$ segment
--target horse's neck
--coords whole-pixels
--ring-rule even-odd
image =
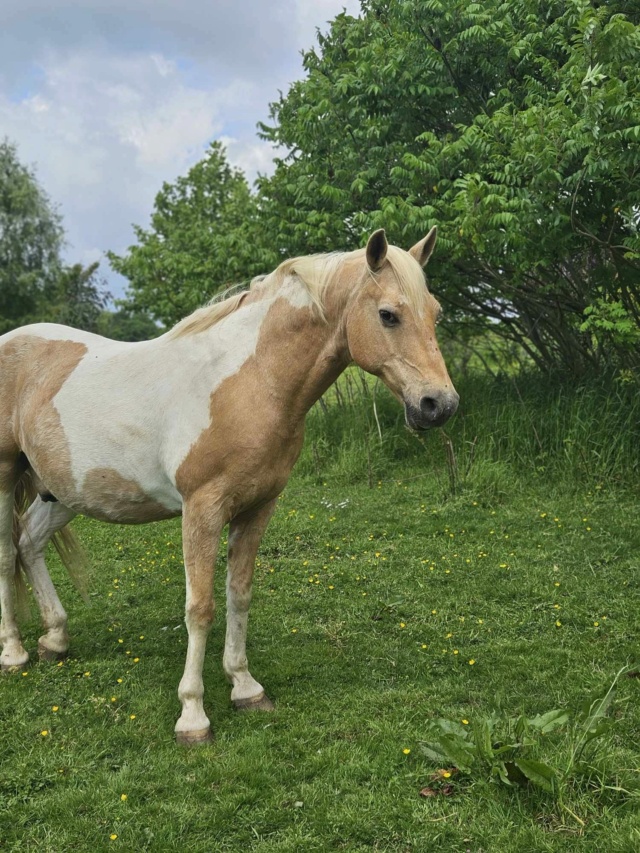
[[[346,343],[346,336],[341,322],[330,319],[324,323],[310,307],[294,308],[279,299],[265,317],[256,351],[255,367],[259,374],[264,392],[271,395],[293,418],[303,418],[312,406],[345,369],[350,360]]]

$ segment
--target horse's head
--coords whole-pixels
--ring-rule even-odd
[[[435,327],[441,309],[437,301],[428,291],[422,270],[432,253],[436,239],[436,227],[407,253],[388,244],[384,230],[377,231],[370,237],[366,250],[366,268],[365,279],[351,303],[347,317],[347,339],[351,357],[363,369],[379,377],[404,405],[406,422],[412,429],[424,429],[443,425],[457,409],[459,398],[452,383],[436,340]]]

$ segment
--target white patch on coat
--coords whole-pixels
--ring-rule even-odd
[[[182,500],[175,484],[175,473],[202,431],[210,425],[210,396],[224,380],[235,374],[255,351],[262,322],[274,301],[266,299],[245,306],[201,334],[174,339],[164,336],[152,341],[137,343],[115,342],[84,332],[46,324],[30,327],[21,331],[49,339],[80,341],[88,346],[88,351],[53,400],[68,442],[75,487],[80,493],[87,473],[95,468],[111,468],[127,480],[134,480],[149,497],[173,511],[181,510]]]
[[[278,296],[286,299],[294,308],[309,308],[313,306],[314,302],[312,297],[306,286],[301,282],[297,276],[288,275],[284,280],[276,292]]]

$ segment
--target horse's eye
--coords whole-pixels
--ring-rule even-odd
[[[388,326],[394,326],[398,324],[399,320],[397,316],[391,312],[387,310],[382,309],[378,312],[383,325]]]

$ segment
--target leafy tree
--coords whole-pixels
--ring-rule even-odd
[[[61,271],[60,257],[63,235],[60,218],[34,176],[33,172],[19,162],[15,146],[5,139],[0,145],[0,334],[27,323],[39,316],[45,294],[55,283]]]
[[[359,245],[363,234],[382,225],[400,245],[410,245],[434,223],[440,226],[439,250],[429,270],[439,296],[480,335],[489,327],[522,346],[541,367],[579,373],[611,364],[638,366],[640,335],[640,51],[640,3],[591,0],[411,0],[362,0],[362,17],[337,16],[328,35],[303,57],[307,75],[272,107],[272,126],[262,126],[263,136],[286,149],[273,177],[261,180],[259,202],[271,243],[290,253]]]
[[[166,325],[171,325],[202,304],[216,292],[236,282],[270,270],[278,259],[275,253],[256,240],[257,208],[243,174],[229,166],[222,144],[213,142],[204,158],[173,184],[165,183],[156,198],[149,231],[135,225],[138,244],[131,246],[125,256],[109,255],[113,268],[127,277],[131,284],[126,306],[133,311],[143,310]]]
[[[163,331],[146,313],[140,311],[135,312],[122,308],[115,312],[103,311],[98,320],[98,332],[102,335],[111,339],[131,342],[148,340],[157,336]]]
[[[80,264],[64,267],[53,284],[46,289],[40,308],[41,320],[59,323],[92,332],[98,332],[99,320],[111,295],[105,290],[105,282],[99,280],[97,274],[99,263],[96,262],[85,268]]]

